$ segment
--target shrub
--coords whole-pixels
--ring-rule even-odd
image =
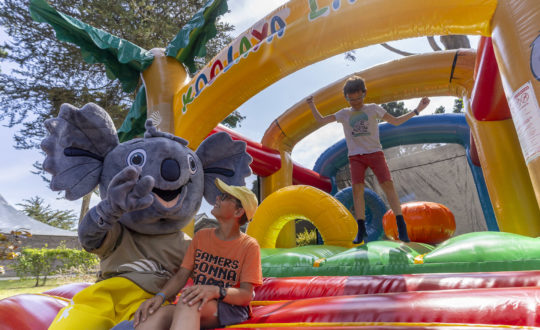
[[[85,251],[74,249],[68,249],[63,244],[55,249],[49,249],[45,247],[40,249],[29,248],[23,249],[14,266],[14,268],[18,276],[24,279],[29,277],[36,278],[35,286],[45,285],[48,276],[64,273],[88,273],[92,268],[98,264],[98,260],[96,256]],[[40,284],[40,278],[42,281]]]
[[[296,239],[296,246],[300,246],[313,245],[317,244],[317,238],[316,231],[314,230],[310,230],[308,231],[306,227],[303,232],[297,234]]]

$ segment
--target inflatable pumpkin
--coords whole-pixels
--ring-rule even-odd
[[[444,241],[448,239],[454,234],[456,227],[454,216],[450,210],[445,206],[441,204],[432,202],[411,202],[402,205],[402,210],[405,221],[407,225],[407,229],[408,235],[411,241],[432,244],[436,244]],[[398,234],[395,216],[392,210],[388,210],[383,217],[383,223],[384,231],[387,237],[394,240],[398,240]]]

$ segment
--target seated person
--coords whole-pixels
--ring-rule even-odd
[[[216,185],[222,193],[216,198],[216,202],[211,212],[219,222],[218,228],[202,229],[196,233],[179,270],[164,286],[158,294],[142,303],[134,317],[134,324],[137,329],[193,329],[222,327],[242,322],[248,319],[250,314],[250,303],[253,298],[253,288],[262,284],[262,275],[259,246],[256,240],[240,231],[240,227],[251,220],[257,207],[257,197],[246,187],[228,185],[216,178]],[[181,288],[181,295],[177,305],[162,305],[167,299],[174,299]],[[184,287],[189,277],[193,278],[194,286]]]

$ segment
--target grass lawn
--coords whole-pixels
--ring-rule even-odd
[[[95,276],[89,276],[67,277],[48,278],[45,286],[41,286],[35,287],[35,279],[17,280],[0,280],[0,299],[4,299],[4,298],[19,294],[28,293],[41,293],[59,286],[70,283],[91,282],[95,282]]]

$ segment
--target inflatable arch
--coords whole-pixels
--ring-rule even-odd
[[[357,225],[353,217],[345,206],[330,195],[318,189],[303,185],[296,185],[282,188],[273,193],[261,203],[254,217],[247,230],[247,234],[257,239],[262,248],[275,248],[278,236],[286,224],[292,222],[296,219],[303,219],[310,220],[318,229],[323,239],[325,244],[334,246],[351,247],[357,231]]]
[[[293,0],[275,10],[242,34],[192,79],[186,82],[174,97],[175,121],[175,133],[186,137],[194,148],[217,123],[253,95],[285,75],[319,60],[344,51],[386,41],[422,35],[455,34],[478,34],[493,37],[495,52],[502,74],[502,80],[506,95],[515,95],[511,104],[513,111],[513,121],[518,127],[518,133],[537,202],[540,201],[540,153],[534,128],[528,127],[522,123],[540,116],[536,96],[540,88],[532,71],[537,65],[530,46],[538,39],[540,3],[533,0],[516,2],[508,0],[443,1],[424,3],[408,0],[397,4],[389,0],[378,2],[376,6],[368,2],[348,1],[307,1]],[[519,95],[525,95],[532,101],[526,104],[518,102]],[[349,25],[359,16],[365,18],[351,30]],[[242,86],[240,93],[230,93],[231,86]],[[203,111],[208,121],[201,123],[198,118]],[[532,223],[535,234],[540,233],[540,225]],[[519,106],[526,106],[533,110],[520,112]],[[218,101],[225,106],[217,108],[210,106]],[[252,67],[261,68],[253,75]],[[378,13],[384,13],[385,19],[380,19]],[[288,162],[286,155],[282,155],[284,162]],[[315,39],[320,42],[315,43],[309,42]],[[519,25],[514,22],[525,22]]]
[[[537,66],[538,58],[533,52],[540,28],[540,2],[533,0],[514,1],[508,0],[472,0],[421,2],[409,0],[399,2],[384,0],[376,3],[351,0],[312,0],[308,1],[292,0],[271,13],[243,33],[191,79],[187,78],[181,81],[173,99],[174,115],[174,133],[189,140],[193,149],[223,119],[251,96],[288,74],[317,61],[348,50],[387,41],[425,35],[472,34],[491,36],[505,94],[511,99],[512,121],[516,127],[521,149],[513,148],[511,155],[506,154],[505,158],[525,158],[527,169],[537,204],[540,200],[540,148],[536,141],[540,140],[537,131],[525,123],[540,121],[540,109],[536,97],[540,92],[540,86],[533,71]],[[521,227],[532,228],[529,235],[540,235],[540,224],[534,218],[525,222]],[[287,154],[281,154],[284,164],[292,163]],[[351,22],[356,22],[354,30],[350,28]],[[218,107],[212,106],[218,102],[223,106]],[[206,121],[199,121],[203,114]],[[474,134],[485,140],[485,136]],[[500,157],[498,163],[505,163]],[[356,17],[364,17],[360,22]]]
[[[476,53],[472,50],[439,52],[407,57],[370,68],[354,74],[362,76],[366,79],[366,86],[369,91],[366,97],[365,103],[382,103],[421,96],[436,96],[447,95],[462,96],[472,89],[473,79],[473,72]],[[314,119],[306,103],[301,101],[286,111],[273,122],[266,131],[262,139],[262,145],[278,150],[289,157],[295,145],[307,135],[321,127]],[[350,76],[347,76],[313,93],[318,109],[322,115],[329,115],[348,105],[343,97],[342,88],[345,81]],[[265,196],[281,187],[291,184],[290,169],[284,161],[280,170],[262,179],[262,191]]]
[[[302,0],[292,0],[278,8],[241,34],[174,95],[174,119],[175,133],[190,141],[194,149],[214,127],[229,114],[252,96],[288,74],[321,60],[350,50],[382,42],[426,35],[469,34],[491,35],[490,22],[497,6],[497,0],[472,0],[421,2],[410,0],[396,2],[391,0],[379,1],[375,4],[371,2],[344,0],[340,1]],[[203,113],[208,120],[204,122],[199,121]],[[384,20],[380,18],[384,12]],[[215,107],[218,102],[221,106]]]

